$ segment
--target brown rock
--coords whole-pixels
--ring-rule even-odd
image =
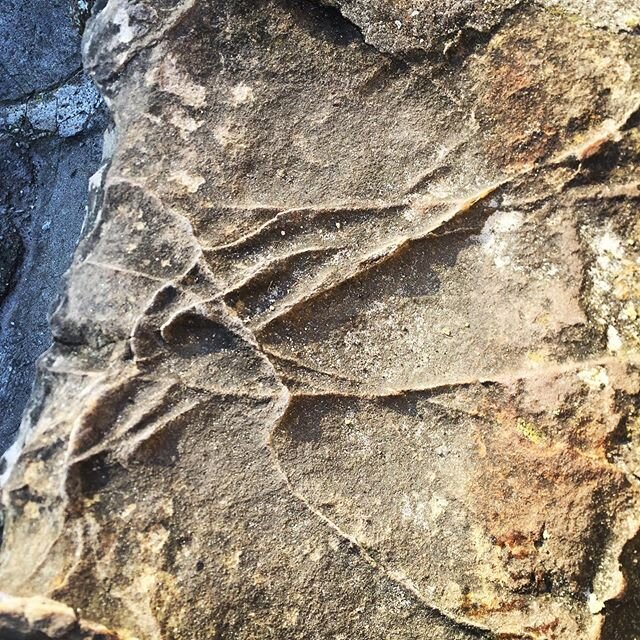
[[[56,344],[46,357],[21,441],[9,455],[4,487],[6,518],[0,584],[8,593],[51,596],[122,633],[143,639],[266,638],[492,638],[632,640],[640,619],[634,567],[639,525],[637,401],[640,383],[638,168],[638,39],[587,3],[446,3],[425,3],[414,33],[394,25],[394,16],[419,9],[399,1],[313,3],[273,0],[110,2],[88,27],[84,59],[114,112],[119,134],[94,230],[79,249],[53,322]]]

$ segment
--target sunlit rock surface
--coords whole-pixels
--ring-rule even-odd
[[[93,620],[121,638],[195,640],[214,638],[634,639],[640,632],[637,550],[639,545],[640,239],[639,215],[640,89],[637,2],[458,2],[242,0],[129,2],[110,0],[85,34],[84,61],[115,116],[118,142],[101,190],[94,228],[77,252],[53,326],[56,342],[45,358],[21,437],[6,457],[0,587],[13,597],[50,597],[49,608],[68,607],[71,621]],[[23,621],[24,599],[0,615]]]

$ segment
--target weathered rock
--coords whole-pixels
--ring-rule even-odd
[[[15,438],[35,375],[35,361],[52,343],[46,315],[57,294],[61,277],[68,267],[86,217],[88,180],[101,163],[102,134],[107,123],[105,109],[97,89],[80,67],[80,33],[72,9],[87,3],[14,1],[4,2],[0,14],[0,201],[0,407],[0,451],[5,451]]]
[[[494,30],[519,7],[528,4],[522,0],[489,0],[485,2],[474,0],[323,0],[326,4],[336,7],[347,19],[352,20],[368,42],[386,51],[429,51],[441,49],[445,52],[463,38],[475,34],[487,34]],[[540,5],[558,12],[570,20],[579,20],[591,26],[625,32],[632,32],[640,27],[640,14],[637,3],[617,0],[536,0]]]
[[[7,593],[52,596],[127,638],[527,638],[632,640],[639,632],[637,571],[640,453],[637,407],[640,389],[639,68],[637,35],[591,3],[447,3],[449,19],[433,22],[446,3],[422,3],[425,17],[411,37],[388,20],[410,4],[396,1],[318,3],[287,0],[162,1],[130,3],[110,0],[89,26],[84,60],[108,101],[117,125],[117,146],[103,185],[95,226],[78,251],[52,324],[56,343],[43,360],[39,383],[18,444],[7,454],[4,491],[6,518],[0,584]]]
[[[0,631],[4,640],[118,640],[118,635],[102,626],[78,619],[76,612],[68,606],[43,597],[20,598],[8,596],[0,592]]]
[[[50,0],[44,3],[37,0],[4,0],[0,20],[0,61],[2,74],[0,76],[0,99],[17,101],[33,94],[64,83],[66,79],[75,74],[81,66],[79,42],[81,36],[74,23],[70,0]]]
[[[486,2],[478,2],[474,0],[421,0],[417,2],[409,0],[326,0],[327,4],[334,6],[361,31],[367,42],[387,52],[446,50],[467,33],[480,34],[489,32],[498,25],[511,10],[520,4],[522,0],[490,0]]]

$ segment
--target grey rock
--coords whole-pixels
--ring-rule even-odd
[[[80,69],[80,35],[77,22],[78,15],[68,2],[5,2],[0,15],[0,65],[4,71],[0,80],[0,402],[0,449],[7,449],[16,435],[36,371],[35,361],[51,343],[47,312],[58,294],[61,276],[68,267],[86,215],[89,178],[101,163],[101,135],[109,119],[94,83]]]
[[[95,127],[99,129],[104,127],[103,103],[95,85],[85,74],[79,72],[67,82],[47,92],[39,93],[20,103],[0,104],[0,131],[25,134],[31,137],[54,134],[62,138],[71,137],[91,128],[91,119],[99,120]]]
[[[0,448],[6,449],[15,438],[36,372],[36,359],[50,346],[52,338],[48,320],[49,312],[58,295],[62,276],[67,269],[80,236],[86,214],[89,178],[101,162],[102,132],[98,130],[73,138],[49,137],[29,142],[23,153],[29,165],[28,180],[21,189],[15,181],[10,188],[14,201],[12,207],[0,211],[6,221],[14,220],[10,256],[19,249],[19,260],[13,259],[11,296],[6,297],[0,309],[0,403],[4,408],[0,416]],[[7,145],[15,145],[14,138],[4,138]],[[9,177],[0,170],[0,176]]]
[[[366,42],[384,51],[393,53],[417,51],[426,52],[436,50],[445,51],[467,33],[476,34],[486,33],[497,26],[512,9],[520,4],[522,0],[490,0],[483,2],[472,0],[326,0],[327,4],[335,7],[360,30]]]
[[[24,99],[31,94],[52,88],[77,72],[81,68],[80,47],[80,34],[74,19],[71,2],[67,0],[3,0],[0,18],[0,101]]]

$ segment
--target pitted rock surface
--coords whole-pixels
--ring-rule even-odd
[[[640,431],[637,410],[640,390],[639,43],[633,26],[601,25],[586,0],[561,9],[537,3],[447,3],[447,18],[436,21],[445,3],[335,2],[204,0],[109,3],[89,24],[84,43],[85,64],[106,98],[118,128],[115,153],[102,185],[94,228],[77,251],[52,327],[56,342],[46,356],[20,440],[6,456],[4,478],[5,531],[0,563],[0,586],[14,596],[44,595],[127,638],[192,640],[207,638],[633,639],[640,629],[636,570],[639,523]],[[425,16],[415,35],[392,21],[409,10]]]

